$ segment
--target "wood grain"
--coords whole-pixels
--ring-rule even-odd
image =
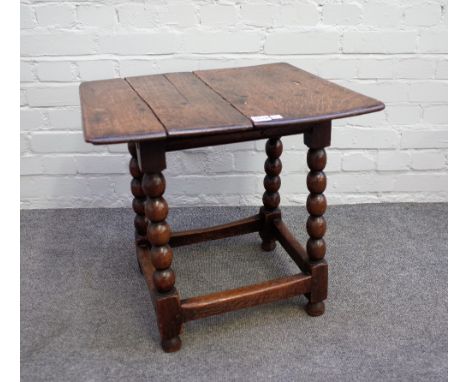
[[[85,82],[81,84],[79,89],[82,115],[82,123],[86,142],[97,144],[118,143],[148,139],[166,139],[165,129],[148,106],[123,79],[112,79],[108,80]]]
[[[99,144],[152,140],[165,140],[169,147],[180,144],[184,147],[198,147],[205,144],[194,139],[216,138],[216,142],[226,142],[294,134],[298,125],[312,131],[318,123],[328,122],[334,119],[374,112],[385,108],[381,102],[337,85],[288,64],[281,63],[238,68],[144,76],[81,83],[80,94],[85,138],[88,142]],[[264,122],[252,122],[250,117],[260,115],[281,115],[282,118]]]
[[[175,151],[193,148],[228,144],[253,140],[273,138],[280,136],[285,136],[308,132],[313,133],[313,143],[320,147],[324,147],[330,144],[331,126],[331,120],[308,124],[299,124],[283,126],[278,126],[274,125],[267,128],[257,128],[239,132],[232,133],[226,132],[222,134],[202,136],[199,136],[195,139],[189,136],[183,136],[173,137],[165,142],[166,151]]]
[[[241,309],[271,302],[310,292],[312,283],[311,276],[303,274],[296,274],[298,275],[284,277],[257,284],[197,297],[186,299],[181,301],[182,309],[182,313],[185,321],[193,320],[230,311]]]
[[[256,215],[236,221],[225,224],[209,227],[185,231],[173,232],[169,243],[172,247],[180,246],[224,238],[246,234],[259,231],[261,227],[261,222],[260,215],[256,213]]]
[[[384,109],[384,104],[376,100],[350,90],[316,76],[286,63],[277,63],[239,68],[199,71],[193,72],[198,76],[210,87],[233,105],[246,116],[280,115],[284,118],[263,122],[253,122],[255,126],[289,125],[300,123],[307,123],[346,117],[368,113]]]
[[[307,252],[300,243],[289,230],[285,224],[282,219],[277,219],[273,221],[273,233],[275,237],[290,256],[293,260],[303,272],[308,273],[310,272],[310,266],[308,260]]]
[[[134,77],[127,78],[128,82],[133,88],[147,103],[158,117],[167,130],[169,137],[188,134],[192,136],[217,133],[227,131],[242,131],[252,128],[252,123],[227,102],[214,92],[192,73],[173,73],[171,74]]]
[[[279,137],[274,137],[267,140],[265,147],[267,158],[264,164],[265,175],[263,184],[264,184],[265,191],[262,198],[263,205],[260,209],[260,215],[262,216],[263,224],[259,234],[262,240],[261,248],[265,251],[273,251],[276,247],[276,243],[274,235],[272,233],[272,225],[273,219],[269,218],[274,212],[280,213],[279,205],[280,203],[280,196],[279,191],[281,183],[280,173],[282,169],[282,164],[280,157],[283,151],[283,145]]]

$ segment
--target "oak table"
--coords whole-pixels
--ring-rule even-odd
[[[331,120],[379,111],[385,107],[383,103],[332,83],[286,63],[276,63],[249,67],[164,74],[85,82],[80,85],[80,94],[84,135],[86,141],[95,144],[127,143],[131,157],[129,168],[131,173],[136,247],[139,266],[145,277],[155,307],[162,347],[167,352],[177,351],[181,348],[180,332],[184,322],[304,294],[308,300],[305,310],[310,316],[318,316],[324,313],[324,301],[327,297],[328,269],[324,258],[326,247],[323,237],[326,230],[325,213],[327,202],[323,193],[326,187],[326,177],[323,171],[326,164],[325,148],[331,144]],[[226,144],[266,138],[266,153],[263,204],[258,214],[232,223],[182,232],[172,232],[167,222],[168,204],[164,198],[165,180],[162,172],[166,167],[165,152],[206,146]],[[181,299],[175,285],[175,274],[171,266],[174,247],[233,236],[259,232],[262,250],[272,251],[278,241],[301,270],[298,274],[240,288],[185,299]],[[309,215],[306,226],[309,237],[305,248],[293,236],[283,221],[279,207],[282,164],[280,158],[283,148],[280,136],[303,134],[305,144],[308,148],[307,163],[310,170],[306,181],[309,194],[306,204]]]

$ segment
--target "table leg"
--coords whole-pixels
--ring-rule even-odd
[[[310,170],[307,177],[307,187],[310,193],[307,199],[307,208],[309,215],[306,226],[309,237],[306,248],[312,272],[317,269],[317,274],[320,274],[319,282],[327,284],[327,268],[326,264],[323,260],[326,250],[326,245],[323,237],[326,231],[326,222],[323,216],[327,206],[326,198],[323,193],[326,187],[327,180],[323,170],[326,164],[326,151],[322,148],[314,148],[309,146],[307,157],[308,166]],[[319,294],[319,296],[309,296],[309,302],[306,307],[307,313],[312,316],[319,316],[323,314],[325,309],[323,300],[324,296]],[[326,284],[320,290],[324,289],[326,295]]]
[[[128,145],[128,149],[131,155],[131,158],[129,164],[129,170],[132,177],[131,186],[131,191],[134,198],[132,203],[132,207],[136,215],[134,219],[135,233],[135,242],[137,253],[137,259],[140,272],[142,273],[142,270],[140,262],[138,258],[138,247],[147,246],[146,235],[147,224],[145,218],[144,204],[146,197],[142,188],[141,182],[143,175],[139,168],[135,143],[131,142]]]
[[[263,206],[260,210],[260,213],[263,217],[264,224],[259,233],[262,240],[262,249],[266,251],[271,251],[276,247],[276,243],[271,225],[271,221],[267,217],[268,214],[279,213],[280,195],[278,191],[281,185],[281,180],[279,175],[282,169],[282,164],[280,159],[283,149],[282,143],[279,137],[274,138],[269,138],[266,143],[265,148],[267,156],[264,167],[266,174],[264,182],[265,191],[262,198]]]
[[[171,234],[171,230],[168,224],[165,220],[168,214],[168,206],[163,196],[165,189],[165,181],[162,171],[157,172],[145,172],[143,177],[142,184],[143,189],[147,198],[145,204],[145,215],[148,221],[147,232],[147,238],[151,246],[150,255],[152,264],[155,269],[153,276],[153,281],[156,289],[154,305],[155,305],[162,347],[165,352],[173,352],[179,350],[181,346],[181,340],[179,336],[182,325],[182,318],[180,308],[180,298],[178,292],[174,286],[175,282],[175,274],[171,267],[173,255],[173,251],[169,244]]]

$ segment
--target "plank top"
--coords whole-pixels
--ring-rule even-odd
[[[80,94],[84,135],[87,142],[98,144],[117,143],[135,140],[154,139],[164,139],[167,131],[147,105],[135,92],[124,79],[113,79],[99,81],[85,82],[80,85]]]
[[[159,140],[184,137],[191,138],[213,136],[271,127],[288,129],[288,126],[299,124],[312,124],[323,121],[374,112],[385,108],[381,102],[337,85],[288,64],[280,63],[248,67],[133,77],[122,79],[86,82],[80,85],[80,94],[85,141],[100,144],[147,140]]]
[[[243,115],[230,104],[213,91],[193,73],[174,73],[170,74],[134,77],[126,79],[133,88],[148,104],[165,127],[169,137],[174,136],[189,135],[193,136],[226,131],[234,132],[252,128],[250,120]]]
[[[279,63],[239,68],[202,71],[195,72],[203,81],[245,115],[252,119],[255,126],[287,125],[322,121],[358,115],[378,111],[384,108],[383,103],[323,79],[291,65],[286,63]],[[269,116],[278,116],[268,121]]]

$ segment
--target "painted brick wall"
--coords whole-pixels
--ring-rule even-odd
[[[328,196],[330,203],[388,202],[397,201],[441,201],[447,199],[447,0],[362,0],[344,1],[318,0],[244,1],[240,0],[156,1],[81,1],[21,0],[21,196],[23,208],[90,207],[130,206],[129,177],[127,173],[128,154],[124,145],[94,147],[84,143],[81,132],[78,87],[80,81],[144,74],[235,66],[281,61],[286,61],[331,80],[384,101],[387,105],[386,111],[376,114],[335,122],[327,169],[329,177]],[[259,204],[263,188],[264,140],[168,154],[168,199],[172,205],[243,205]],[[303,204],[306,197],[306,150],[299,136],[284,138],[282,204]]]

